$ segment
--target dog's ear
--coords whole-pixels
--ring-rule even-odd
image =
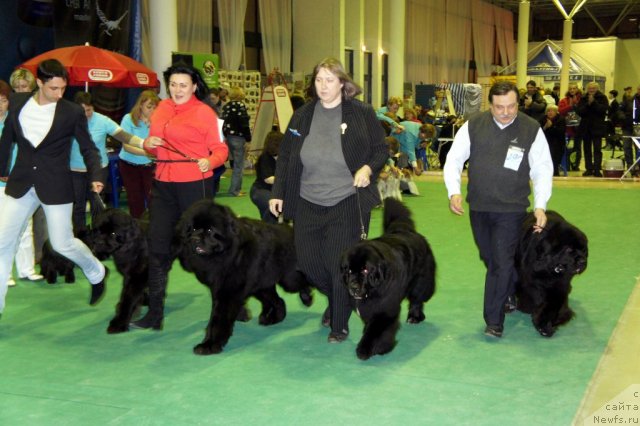
[[[349,258],[347,253],[344,253],[342,256],[340,268],[340,273],[342,278],[342,282],[346,285],[350,284],[349,283],[350,271]]]

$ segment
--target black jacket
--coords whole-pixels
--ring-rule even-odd
[[[69,164],[72,139],[76,138],[85,162],[91,182],[100,180],[101,165],[99,152],[90,136],[84,111],[79,105],[64,99],[59,100],[56,105],[54,119],[50,130],[41,143],[35,148],[25,137],[19,121],[20,111],[33,94],[27,93],[16,93],[11,96],[8,114],[0,141],[0,175],[6,177],[11,155],[11,143],[16,142],[18,150],[16,162],[9,176],[5,193],[15,198],[22,198],[33,186],[39,199],[45,204],[63,204],[72,203],[74,199],[71,173]]]
[[[602,92],[598,91],[594,94],[594,100],[590,105],[588,102],[588,94],[583,95],[576,107],[576,112],[581,118],[579,129],[583,135],[587,132],[592,135],[598,135],[602,136],[606,135],[607,131],[605,119],[608,109],[608,101],[606,96]]]
[[[385,134],[372,107],[357,100],[342,100],[342,122],[346,124],[345,130],[341,137],[344,156],[347,165],[352,175],[365,164],[372,169],[371,184],[360,190],[360,200],[363,209],[369,210],[380,203],[380,197],[375,183],[380,171],[388,159],[388,150],[384,140]],[[275,181],[272,191],[272,199],[283,199],[283,214],[286,219],[294,218],[300,191],[300,185],[303,166],[300,157],[302,147],[309,132],[317,100],[308,102],[296,111],[290,121],[281,145],[276,168]]]

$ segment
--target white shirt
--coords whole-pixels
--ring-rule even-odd
[[[552,194],[553,166],[547,141],[541,128],[540,128],[528,154],[528,159],[530,167],[530,178],[533,184],[534,209],[540,208],[546,211],[546,205]],[[461,194],[461,174],[465,163],[470,157],[470,140],[468,122],[465,122],[455,136],[454,141],[447,156],[443,172],[444,181],[447,189],[449,199],[452,195]],[[501,124],[494,117],[494,122],[502,129],[508,127],[513,121],[505,125]]]
[[[35,148],[39,145],[50,131],[54,118],[57,103],[53,102],[42,106],[38,104],[33,96],[26,102],[19,115],[19,122],[25,137]]]

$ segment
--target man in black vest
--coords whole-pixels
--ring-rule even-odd
[[[444,167],[444,178],[450,200],[449,207],[454,214],[460,215],[464,213],[461,192],[461,175],[464,163],[469,159],[467,202],[469,203],[472,232],[482,260],[486,267],[484,305],[485,335],[502,338],[506,301],[514,294],[515,274],[514,256],[523,221],[529,206],[530,179],[533,183],[535,228],[538,233],[546,226],[546,205],[551,195],[553,166],[547,142],[538,122],[518,110],[518,88],[510,82],[498,82],[492,86],[489,92],[490,110],[472,117],[456,134]]]
[[[73,201],[73,191],[70,167],[70,155],[72,139],[76,138],[88,170],[94,191],[99,192],[104,188],[99,177],[101,166],[98,151],[90,136],[84,111],[79,105],[62,98],[67,85],[68,73],[59,61],[52,59],[39,64],[37,72],[38,90],[33,93],[17,93],[11,98],[10,107],[0,141],[0,179],[7,181],[5,201],[0,212],[0,316],[4,308],[6,286],[17,241],[27,221],[38,207],[42,206],[48,223],[49,239],[54,250],[71,260],[79,266],[92,285],[90,304],[95,305],[103,295],[107,270],[80,239],[74,238],[71,225],[71,216]],[[7,174],[10,157],[10,148],[13,143],[17,144],[18,153],[13,169]]]

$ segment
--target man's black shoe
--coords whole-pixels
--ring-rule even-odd
[[[484,331],[484,335],[491,337],[501,338],[503,334],[502,327],[494,326],[487,325]]]

